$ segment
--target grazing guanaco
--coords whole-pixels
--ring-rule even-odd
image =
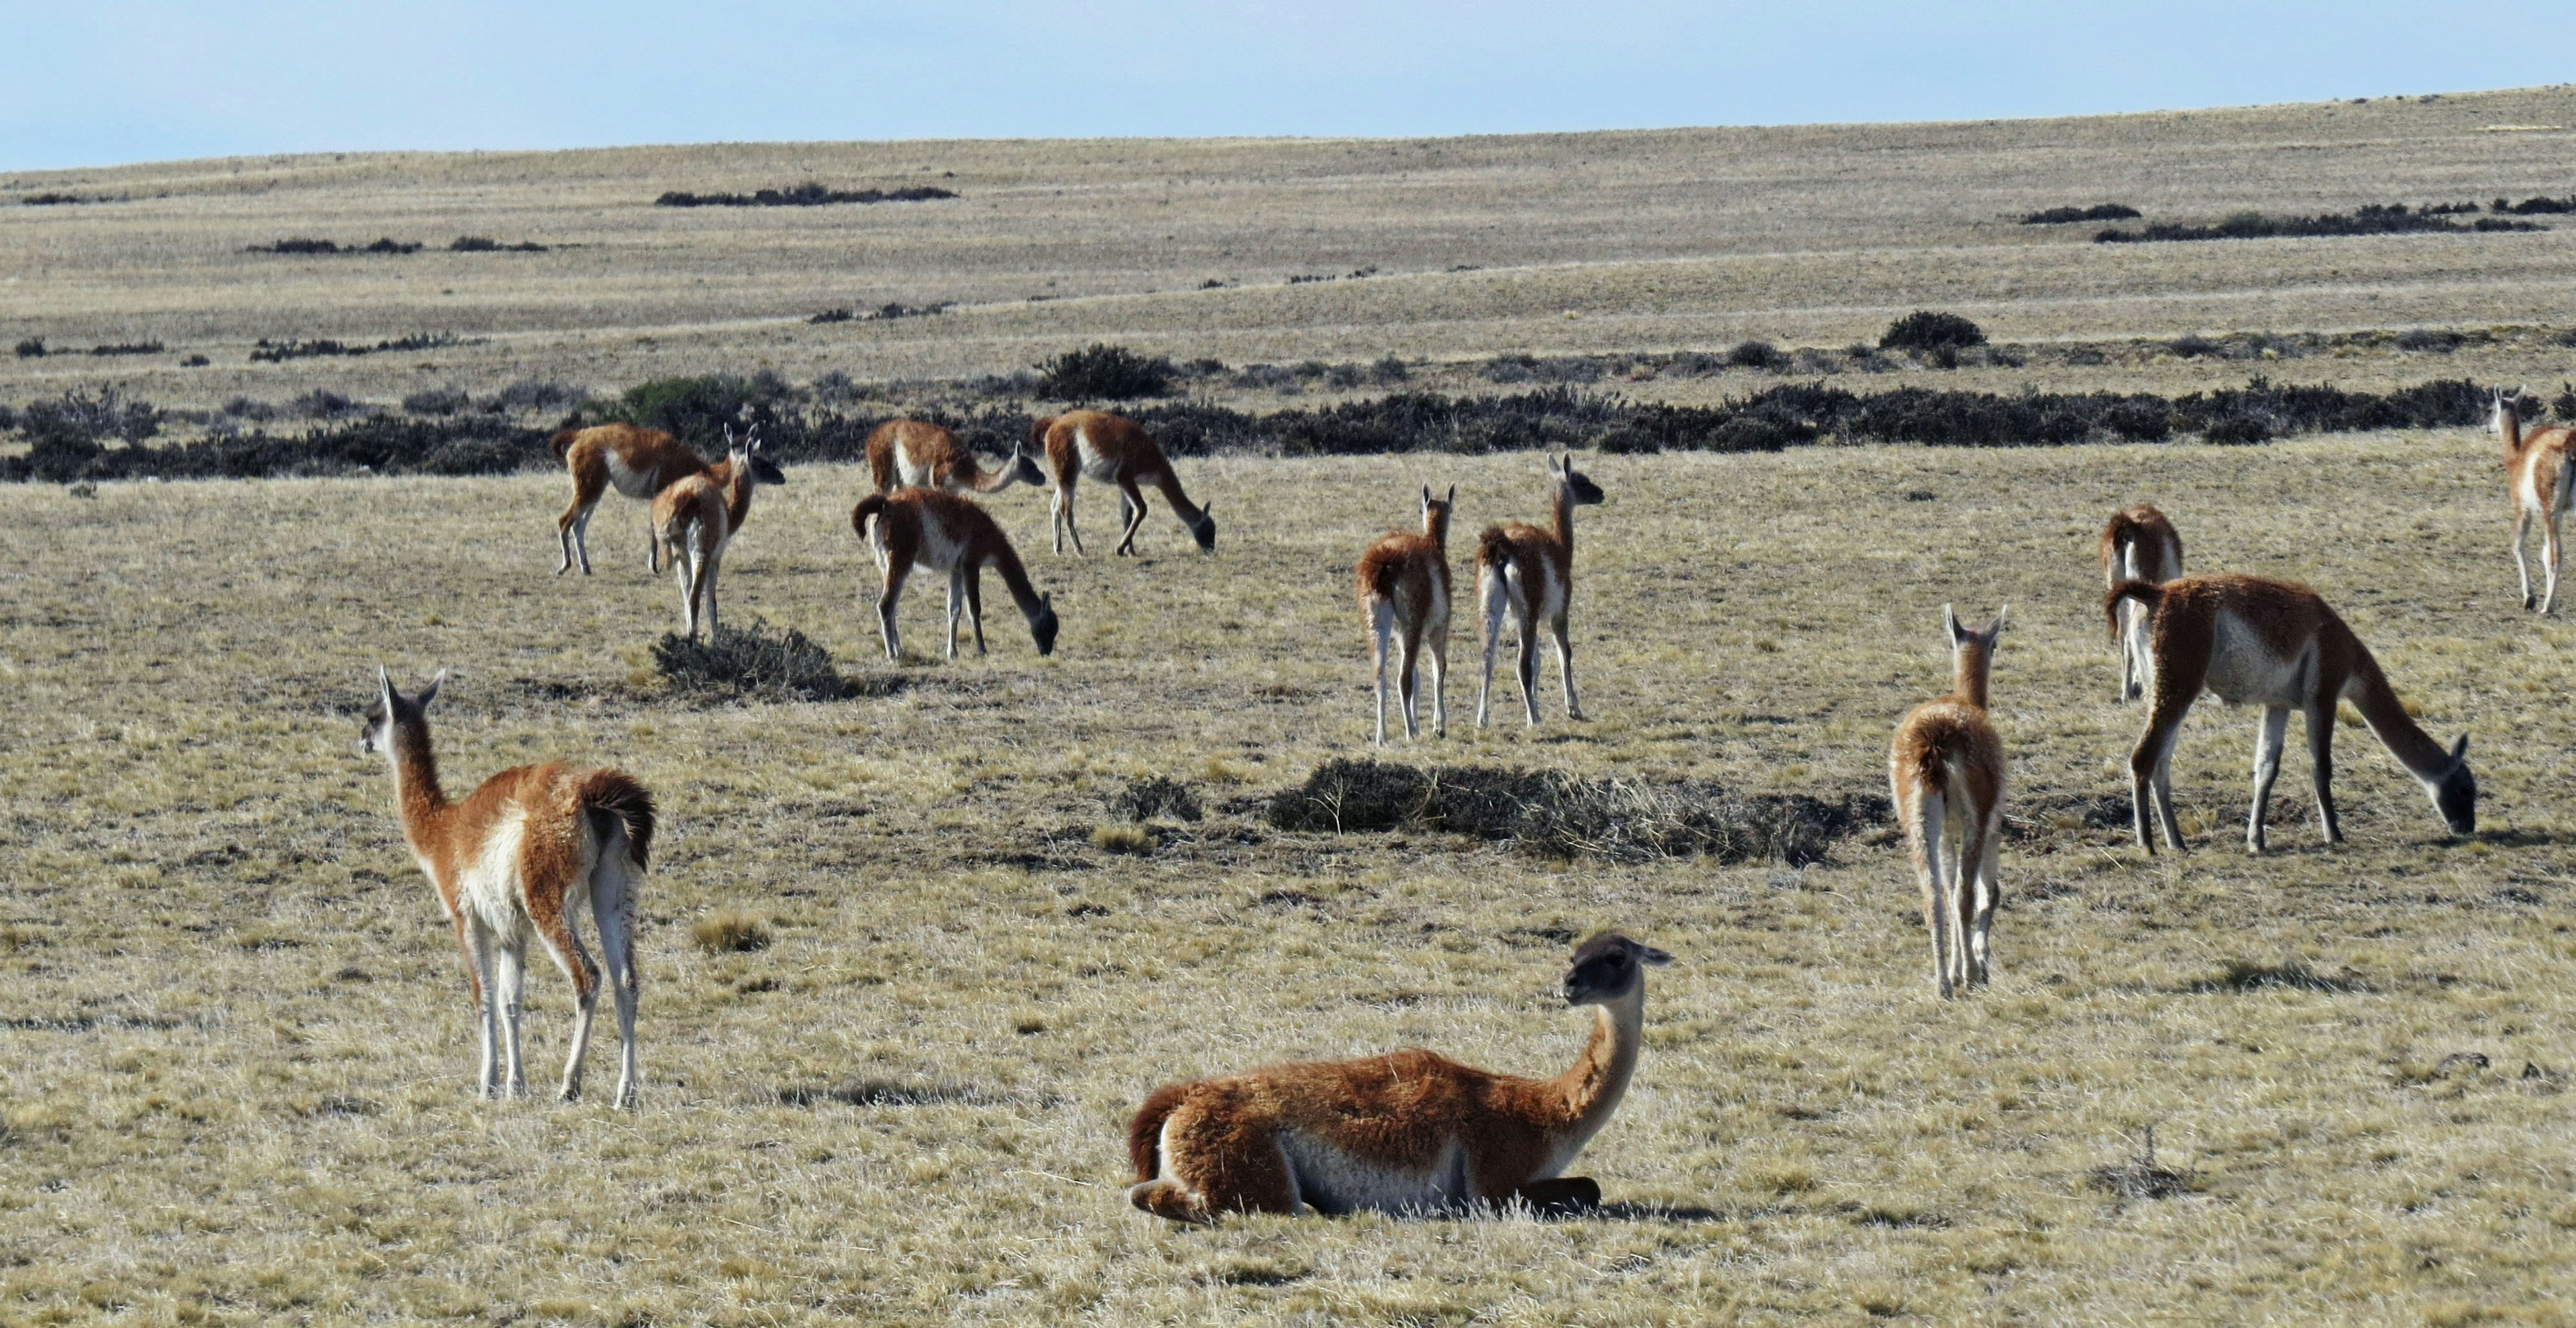
[[[762,443],[756,423],[738,440],[729,425],[725,431],[729,459],[717,469],[681,479],[654,497],[652,520],[683,596],[683,621],[689,638],[697,637],[702,616],[710,634],[717,628],[716,584],[723,553],[747,517],[756,483],[767,476],[784,477],[757,455]]]
[[[1060,627],[1050,597],[1036,592],[1006,534],[987,512],[966,497],[935,489],[913,487],[864,497],[852,510],[852,526],[872,552],[884,580],[877,613],[888,661],[901,658],[896,606],[909,573],[916,567],[947,576],[946,656],[953,660],[957,654],[957,630],[961,607],[971,621],[977,655],[987,652],[981,621],[980,575],[987,566],[998,572],[1028,624],[1040,655],[1050,655]]]
[[[2554,613],[2561,553],[2560,522],[2570,506],[2572,489],[2576,489],[2576,467],[2568,463],[2571,443],[2576,443],[2576,431],[2564,424],[2534,428],[2526,434],[2520,412],[2520,391],[2510,394],[2494,390],[2490,424],[2503,443],[2512,507],[2512,546],[2526,610],[2535,607],[2525,550],[2527,530],[2536,516],[2542,527],[2546,583],[2538,608],[2544,616]]]
[[[2140,504],[2112,514],[2100,536],[2100,554],[2107,589],[2127,579],[2159,584],[2183,575],[2182,540],[2166,515],[2151,505]],[[2149,659],[2145,613],[2133,605],[2122,605],[2119,638],[2122,670],[2119,697],[2123,702],[2144,696]]]
[[[426,712],[447,676],[443,670],[416,696],[399,694],[380,665],[378,700],[362,720],[362,750],[389,759],[403,836],[455,928],[479,1016],[480,1096],[526,1095],[520,1036],[527,940],[533,935],[573,984],[577,1011],[559,1098],[578,1097],[601,973],[576,930],[579,913],[591,912],[620,1027],[620,1069],[614,1104],[635,1107],[639,1088],[635,1034],[638,982],[634,951],[636,897],[646,871],[655,824],[654,800],[639,782],[615,768],[577,769],[557,762],[518,767],[493,775],[462,801],[450,802],[440,784]]]
[[[2230,705],[2252,703],[2264,708],[2258,732],[2247,850],[2263,851],[2268,796],[2276,779],[2290,710],[2302,712],[2312,757],[2314,791],[2325,841],[2343,841],[2331,794],[2332,744],[2339,700],[2350,700],[2392,755],[2419,781],[2453,834],[2467,835],[2475,829],[2476,782],[2465,758],[2467,736],[2446,750],[2410,717],[2370,652],[2314,590],[2293,583],[2242,575],[2183,577],[2160,586],[2125,580],[2106,595],[2105,614],[2117,631],[2117,608],[2126,599],[2144,606],[2151,621],[2153,700],[2146,730],[2130,757],[2136,832],[2139,845],[2151,854],[2150,807],[2160,820],[2166,841],[2178,853],[2185,848],[2170,788],[2170,760],[2184,716],[2204,688]]]
[[[2006,621],[2003,609],[1982,632],[1963,627],[1950,607],[1945,605],[1945,632],[1952,651],[1954,681],[1951,692],[1915,708],[1898,724],[1888,757],[1892,796],[1922,890],[1925,920],[1933,942],[1936,984],[1944,1000],[1968,986],[1989,983],[1991,930],[1999,892],[1997,870],[2007,769],[2003,746],[1987,712],[1993,650]]]
[[[1157,487],[1203,552],[1213,552],[1217,529],[1205,506],[1192,504],[1160,446],[1139,426],[1123,417],[1095,410],[1078,410],[1034,421],[1031,441],[1045,454],[1054,482],[1051,509],[1055,553],[1062,554],[1066,535],[1071,534],[1076,554],[1084,552],[1074,517],[1074,493],[1081,477],[1116,485],[1120,495],[1122,537],[1114,552],[1122,556],[1135,552],[1134,542],[1148,512],[1139,485],[1149,483]]]
[[[1435,735],[1445,737],[1445,677],[1451,577],[1444,546],[1456,491],[1453,484],[1445,498],[1434,498],[1427,485],[1422,488],[1421,534],[1390,532],[1371,544],[1357,566],[1358,600],[1372,635],[1375,678],[1376,744],[1385,745],[1388,657],[1391,638],[1399,647],[1397,670],[1403,724],[1408,739],[1418,739],[1418,665],[1427,642],[1431,667]]]
[[[1540,722],[1534,695],[1538,622],[1545,618],[1554,637],[1569,719],[1583,720],[1572,675],[1567,619],[1571,582],[1574,507],[1604,503],[1605,493],[1584,474],[1571,469],[1571,456],[1548,461],[1554,526],[1549,531],[1516,522],[1488,526],[1482,534],[1476,558],[1478,595],[1485,622],[1484,669],[1475,718],[1479,729],[1487,723],[1489,696],[1505,610],[1516,619],[1519,641],[1517,669],[1529,726]]]
[[[1439,1212],[1516,1200],[1540,1207],[1592,1206],[1600,1195],[1595,1181],[1560,1175],[1607,1123],[1630,1085],[1642,1044],[1645,966],[1669,963],[1672,956],[1617,934],[1602,934],[1577,947],[1563,982],[1568,1004],[1596,1006],[1595,1029],[1575,1066],[1553,1080],[1487,1073],[1419,1048],[1351,1061],[1279,1065],[1235,1075],[1159,1087],[1150,1094],[1129,1125],[1128,1146],[1137,1182],[1127,1192],[1136,1208],[1177,1221],[1207,1221],[1227,1212]]]
[[[865,450],[878,493],[904,486],[926,486],[957,492],[994,493],[1016,482],[1036,487],[1046,482],[1035,456],[1024,447],[1015,447],[1009,462],[986,471],[974,453],[944,427],[917,420],[899,419],[881,424],[866,437]]]

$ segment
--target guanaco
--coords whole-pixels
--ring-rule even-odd
[[[1015,482],[1037,487],[1046,481],[1034,455],[1024,447],[1015,447],[1008,462],[987,471],[973,452],[944,427],[917,420],[899,419],[881,424],[866,437],[865,449],[877,492],[884,493],[902,486],[926,486],[957,492],[992,493],[1005,489]]]
[[[1034,421],[1031,435],[1033,444],[1045,453],[1054,481],[1051,509],[1055,553],[1062,554],[1066,536],[1071,534],[1076,554],[1084,552],[1074,517],[1074,493],[1081,477],[1114,484],[1120,493],[1122,536],[1113,553],[1124,556],[1135,552],[1134,541],[1148,511],[1139,484],[1155,484],[1203,552],[1213,552],[1217,529],[1205,506],[1192,504],[1161,447],[1139,426],[1123,417],[1095,410],[1078,410]]]
[[[609,489],[647,503],[672,484],[691,475],[706,474],[721,488],[728,480],[724,461],[711,467],[666,432],[621,423],[560,431],[551,437],[551,450],[567,467],[575,488],[571,502],[557,520],[563,558],[557,574],[570,570],[577,556],[584,575],[592,573],[586,550],[586,530],[595,507]],[[657,530],[648,530],[648,568],[655,576],[660,574],[661,541]],[[764,457],[757,462],[761,483],[784,484],[784,476]]]
[[[1515,522],[1491,525],[1482,533],[1476,557],[1478,594],[1485,622],[1484,672],[1478,698],[1476,722],[1480,729],[1487,723],[1489,696],[1505,611],[1517,620],[1519,646],[1517,670],[1529,726],[1540,722],[1534,696],[1538,621],[1545,619],[1554,638],[1569,719],[1583,720],[1573,679],[1567,620],[1571,583],[1574,508],[1604,503],[1605,493],[1585,475],[1571,468],[1571,456],[1548,461],[1553,524],[1546,530]]]
[[[2332,745],[2339,700],[2351,700],[2379,740],[2419,782],[2454,835],[2474,833],[2476,792],[2464,735],[2447,751],[2409,716],[2370,651],[2315,591],[2293,583],[2245,575],[2198,575],[2158,585],[2126,580],[2108,592],[2103,609],[2115,632],[2119,604],[2131,600],[2144,607],[2151,622],[2153,698],[2147,726],[2130,759],[2136,837],[2151,855],[2150,813],[2160,820],[2167,844],[2179,853],[2186,847],[2172,801],[2169,765],[2183,719],[2203,689],[2230,704],[2261,705],[2247,841],[2248,852],[2263,852],[2268,798],[2276,778],[2290,710],[2301,711],[2311,752],[2313,786],[2325,841],[2343,842],[2331,791]]]
[[[977,655],[987,651],[981,621],[980,575],[987,566],[998,572],[1027,622],[1040,655],[1050,655],[1060,627],[1049,595],[1037,593],[1007,535],[987,512],[966,497],[940,490],[914,487],[864,497],[852,510],[851,525],[873,554],[884,580],[877,611],[888,661],[900,660],[900,636],[895,613],[906,578],[915,567],[947,576],[946,656],[957,656],[957,630],[961,606],[972,624]]]
[[[2107,589],[2132,578],[2158,584],[2183,575],[2182,540],[2167,516],[2151,505],[2140,504],[2112,514],[2100,536],[2100,555]],[[2144,696],[2149,656],[2145,613],[2134,605],[2124,605],[2120,611],[2122,622],[2119,641],[2122,668],[2119,697],[2123,702]]]
[[[1667,964],[1672,956],[1614,933],[1594,936],[1577,947],[1563,982],[1568,1004],[1596,1006],[1593,1032],[1576,1065],[1552,1080],[1483,1072],[1419,1047],[1359,1060],[1282,1065],[1155,1089],[1131,1121],[1127,1143],[1137,1182],[1127,1193],[1135,1207],[1170,1220],[1204,1222],[1228,1212],[1436,1212],[1518,1201],[1540,1208],[1587,1207],[1600,1199],[1596,1181],[1562,1173],[1607,1123],[1629,1088],[1641,1051],[1645,966]]]
[[[653,523],[683,596],[683,621],[688,637],[697,638],[702,617],[710,634],[717,628],[716,586],[722,555],[748,515],[754,489],[763,476],[760,431],[756,423],[738,440],[729,426],[725,427],[729,459],[719,468],[681,479],[654,497]],[[767,467],[768,475],[777,475],[776,467]]]
[[[1990,982],[1992,921],[1999,897],[1998,864],[2007,769],[2003,745],[1989,717],[1989,684],[1994,648],[2006,621],[2003,609],[1985,630],[1970,630],[1945,606],[1945,633],[1952,651],[1953,685],[1951,692],[1915,708],[1898,724],[1888,757],[1892,796],[1922,891],[1925,919],[1933,944],[1936,985],[1942,998]]]
[[[2529,525],[2536,516],[2541,524],[2546,583],[2537,609],[2546,617],[2554,612],[2561,553],[2560,521],[2571,505],[2571,489],[2576,489],[2576,467],[2569,464],[2570,443],[2576,443],[2576,431],[2564,424],[2535,428],[2526,434],[2520,412],[2521,391],[2511,394],[2494,390],[2490,424],[2503,444],[2512,508],[2512,549],[2521,585],[2523,608],[2532,610],[2534,602],[2525,550]]]
[[[1376,744],[1386,744],[1387,675],[1391,640],[1399,646],[1396,669],[1406,738],[1418,739],[1418,664],[1428,644],[1432,681],[1435,736],[1446,737],[1445,692],[1446,648],[1450,614],[1450,572],[1444,546],[1456,493],[1452,484],[1445,498],[1434,498],[1427,484],[1421,491],[1421,534],[1389,532],[1370,545],[1357,566],[1358,599],[1371,634],[1374,672]]]
[[[620,1069],[614,1102],[621,1109],[636,1106],[639,1086],[635,1034],[638,988],[634,949],[636,897],[646,871],[656,822],[652,796],[635,778],[612,768],[577,769],[557,762],[518,767],[493,775],[462,801],[450,802],[441,788],[426,712],[446,678],[443,670],[415,696],[399,694],[380,665],[378,700],[362,720],[362,750],[389,760],[403,836],[455,927],[479,1019],[479,1094],[485,1098],[526,1095],[520,1037],[526,945],[532,934],[573,984],[577,1011],[559,1098],[578,1097],[601,974],[575,927],[581,910],[591,912],[620,1025]]]

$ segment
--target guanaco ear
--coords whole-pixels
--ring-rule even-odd
[[[1671,954],[1654,947],[1639,945],[1636,949],[1636,958],[1646,964],[1660,966],[1672,963],[1674,958]]]
[[[1421,498],[1423,506],[1427,509],[1434,500],[1427,484],[1421,488]]]
[[[2469,740],[2465,732],[2455,743],[2450,750],[2449,757],[2455,766],[2464,760]]]
[[[415,699],[415,704],[425,711],[449,676],[449,671],[442,666]]]
[[[1967,636],[1955,614],[1954,606],[1945,603],[1944,611],[1945,617],[1945,633],[1954,646],[1964,641]]]
[[[1052,612],[1052,596],[1051,592],[1046,592],[1041,594],[1041,607],[1043,611]]]
[[[391,683],[389,673],[386,667],[380,662],[379,668],[380,699],[389,719],[395,712],[396,693]]]
[[[1454,509],[1455,487],[1454,483],[1449,485],[1444,500],[1444,505]]]
[[[1999,605],[1996,616],[1985,635],[1989,645],[2005,630],[2008,610],[2008,605]]]

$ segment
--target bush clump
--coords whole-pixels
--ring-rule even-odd
[[[1757,339],[1749,339],[1736,345],[1725,354],[1726,363],[1731,366],[1773,372],[1784,370],[1790,365],[1790,358],[1770,343]]]
[[[763,699],[839,700],[849,695],[850,687],[834,667],[827,649],[795,629],[775,627],[755,617],[749,627],[720,626],[702,638],[694,639],[666,632],[650,649],[657,672],[676,690]]]
[[[775,411],[779,406],[793,403],[798,393],[773,371],[764,370],[750,376],[723,374],[658,378],[630,387],[604,414],[610,420],[668,431],[683,439],[702,442],[718,437],[722,426],[740,419],[746,412]]]
[[[505,244],[488,237],[470,236],[460,236],[446,247],[450,252],[469,253],[494,252],[546,252],[548,247],[532,241]]]
[[[1847,795],[1835,803],[1803,794],[1732,797],[1705,780],[1656,781],[1577,777],[1558,772],[1469,767],[1422,768],[1374,761],[1334,760],[1317,769],[1303,784],[1274,795],[1267,812],[1269,823],[1286,830],[1355,832],[1406,829],[1464,834],[1551,858],[1591,857],[1622,861],[1702,855],[1725,863],[1778,860],[1798,866],[1823,860],[1832,843],[1888,816],[1886,801],[1873,795]]]
[[[1036,391],[1039,396],[1059,400],[1126,400],[1167,395],[1178,370],[1167,357],[1146,357],[1121,346],[1097,343],[1087,348],[1064,352],[1036,365],[1040,373]]]
[[[436,417],[452,416],[470,409],[472,404],[470,396],[460,388],[425,389],[402,397],[401,406],[409,414]]]
[[[1156,776],[1128,781],[1126,787],[1108,800],[1111,812],[1129,822],[1142,822],[1159,816],[1195,823],[1203,818],[1201,802],[1188,786],[1167,777]]]
[[[2406,205],[2366,205],[2349,214],[2275,217],[2254,211],[2240,211],[2210,225],[2155,223],[2138,230],[2105,229],[2094,237],[2096,243],[2126,243],[2298,237],[2339,237],[2426,232],[2454,232],[2531,231],[2544,229],[2531,223],[2484,218],[2465,226],[2449,219],[2445,209],[2410,210]]]
[[[2398,349],[2408,351],[2430,351],[2440,353],[2448,353],[2456,350],[2468,340],[2463,334],[2451,330],[2417,328],[2401,332],[2394,341]]]
[[[46,344],[40,337],[27,337],[15,343],[14,352],[18,358],[40,358],[49,353]]]
[[[1986,335],[1975,323],[1959,315],[1933,311],[1917,311],[1893,322],[1877,343],[1877,350],[1903,350],[1921,352],[1954,351],[1986,343]]]
[[[2025,214],[2020,220],[2021,225],[2046,225],[2138,219],[2143,215],[2135,208],[2116,203],[2104,203],[2087,207],[2061,206]]]
[[[655,205],[673,207],[820,206],[834,204],[871,204],[883,202],[907,202],[957,198],[956,192],[932,186],[910,186],[889,190],[866,189],[855,191],[833,190],[823,184],[809,181],[785,189],[763,188],[750,193],[694,193],[683,191],[668,191],[655,198]]]

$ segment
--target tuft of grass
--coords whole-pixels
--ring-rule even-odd
[[[702,919],[692,925],[690,933],[693,941],[702,951],[710,955],[756,952],[768,948],[772,942],[771,933],[756,919],[740,912],[725,911]]]
[[[2087,1176],[2086,1187],[2126,1200],[2161,1199],[2188,1193],[2198,1188],[2198,1172],[2178,1170],[2160,1165],[2157,1159],[2153,1126],[2145,1129],[2142,1151],[2127,1161],[2095,1167]]]
[[[773,700],[838,700],[849,696],[853,688],[837,671],[827,650],[795,628],[777,627],[755,616],[747,627],[725,623],[698,640],[668,631],[650,647],[656,671],[676,691]]]
[[[1089,838],[1094,847],[1110,853],[1126,855],[1141,855],[1149,853],[1156,847],[1156,839],[1152,831],[1140,825],[1129,823],[1104,823],[1095,827]]]

